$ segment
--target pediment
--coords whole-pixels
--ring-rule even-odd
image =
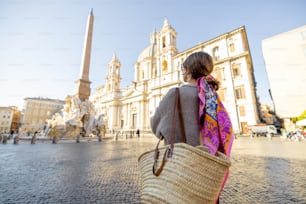
[[[134,89],[130,89],[130,90],[125,91],[127,92],[122,93],[122,98],[127,98],[138,97],[142,95],[143,93],[140,91]]]

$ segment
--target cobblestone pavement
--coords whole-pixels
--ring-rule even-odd
[[[0,144],[0,203],[133,203],[139,203],[140,190],[137,163],[137,157],[143,152],[154,148],[157,139],[151,138],[137,138],[117,141],[107,140],[102,142],[92,141],[77,143],[73,141],[61,141],[57,144],[51,144],[51,141],[41,142],[31,145],[29,141],[23,141],[18,145],[14,145],[10,142],[4,145]],[[238,138],[234,144],[232,154],[232,165],[229,178],[220,198],[221,203],[306,203],[306,142],[301,143],[295,142],[281,141],[278,137],[271,140],[264,138],[253,139],[245,138]]]

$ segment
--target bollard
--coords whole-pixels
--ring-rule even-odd
[[[76,138],[76,143],[80,143],[80,136],[79,134]]]
[[[7,136],[5,135],[3,135],[3,140],[2,138],[3,141],[2,142],[3,144],[7,144]]]
[[[35,144],[36,142],[36,136],[32,136],[31,143],[31,144]]]
[[[57,136],[54,136],[52,139],[52,144],[57,144],[58,142]]]
[[[19,142],[19,136],[18,135],[14,137],[14,144],[18,144]]]

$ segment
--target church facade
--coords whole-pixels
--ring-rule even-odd
[[[89,99],[95,105],[96,115],[103,115],[107,129],[112,130],[130,130],[151,131],[150,120],[160,102],[170,88],[179,86],[183,83],[181,71],[180,67],[183,62],[191,53],[199,51],[204,51],[210,54],[214,60],[214,72],[211,74],[218,79],[221,83],[218,93],[232,120],[234,131],[237,133],[242,133],[247,131],[247,126],[256,124],[259,120],[258,107],[258,103],[256,93],[256,86],[252,61],[247,38],[245,27],[243,26],[205,42],[196,45],[182,52],[178,52],[176,45],[176,37],[177,33],[174,28],[170,24],[166,18],[164,24],[159,32],[155,31],[150,35],[150,45],[141,52],[134,66],[134,82],[126,88],[120,89],[120,71],[121,65],[119,59],[114,55],[108,64],[106,81],[105,85],[100,86],[91,95]]]

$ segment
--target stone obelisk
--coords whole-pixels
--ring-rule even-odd
[[[75,82],[76,84],[75,96],[76,96],[83,101],[89,98],[91,90],[90,87],[91,82],[89,80],[90,56],[91,57],[92,38],[93,30],[93,24],[94,18],[93,13],[93,9],[91,9],[91,11],[88,17],[87,26],[85,36],[85,40],[84,44],[82,60],[80,70],[80,78]]]

